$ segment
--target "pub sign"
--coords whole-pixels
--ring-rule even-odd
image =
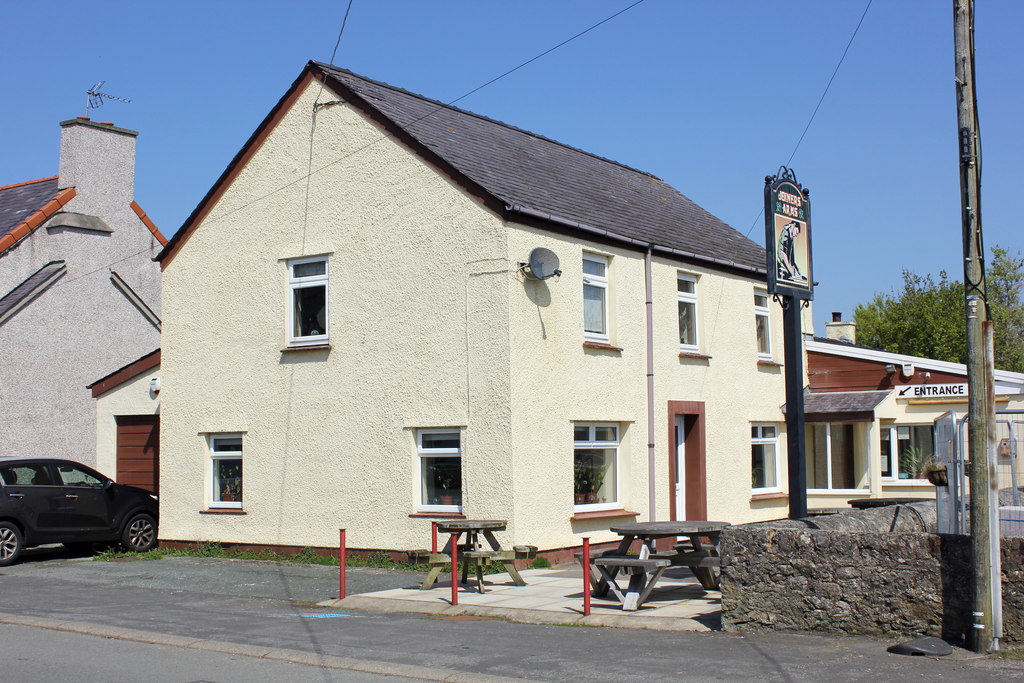
[[[799,184],[790,168],[781,167],[778,175],[765,177],[765,200],[767,277],[769,293],[809,300],[813,299],[813,284],[811,263],[810,204],[807,191]]]

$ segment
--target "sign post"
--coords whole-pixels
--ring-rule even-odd
[[[782,166],[776,176],[766,176],[764,192],[765,207],[767,290],[783,306],[786,397],[786,413],[789,490],[789,517],[793,520],[807,516],[807,479],[805,453],[803,382],[803,349],[801,311],[813,298],[809,191],[800,185],[791,169]]]

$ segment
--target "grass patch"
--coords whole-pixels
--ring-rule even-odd
[[[167,557],[200,557],[281,562],[329,566],[338,566],[339,561],[337,557],[319,554],[314,548],[308,547],[304,548],[297,553],[287,554],[264,549],[259,551],[226,549],[218,542],[203,542],[193,546],[182,548],[158,547],[146,552],[129,552],[116,549],[106,549],[98,553],[93,559],[97,561],[110,561],[127,559],[150,560],[158,560]],[[347,565],[351,567],[367,567],[424,572],[430,571],[430,565],[395,561],[385,552],[375,552],[364,558],[353,555],[347,555]],[[499,564],[490,564],[484,567],[484,574],[493,574],[506,572],[505,568]],[[444,568],[443,573],[450,573],[451,569],[450,564]],[[548,561],[539,557],[537,561]],[[464,566],[460,561],[460,570]]]
[[[992,656],[997,659],[1020,661],[1024,661],[1024,649],[1010,649],[1006,650],[1002,650],[995,652]]]
[[[538,557],[530,564],[530,568],[538,569],[545,568],[549,568],[552,566],[549,560],[545,557]]]

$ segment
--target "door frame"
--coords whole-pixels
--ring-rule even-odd
[[[701,401],[668,401],[668,442],[669,448],[668,467],[669,515],[671,520],[707,520],[706,459],[706,429],[705,404]],[[687,418],[691,418],[693,422],[684,442],[684,470],[683,474],[684,488],[685,510],[677,512],[675,485],[677,474],[678,451],[676,433],[676,424],[680,417],[685,425]]]

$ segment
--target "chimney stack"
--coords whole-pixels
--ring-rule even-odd
[[[842,321],[842,316],[841,312],[832,312],[832,322],[825,323],[826,333],[826,338],[850,344],[855,344],[856,338],[856,324],[852,321]]]
[[[58,185],[60,189],[76,187],[77,195],[69,207],[77,213],[99,216],[109,216],[129,205],[134,198],[134,173],[137,132],[115,126],[108,122],[95,122],[86,117],[78,118],[62,122]]]

